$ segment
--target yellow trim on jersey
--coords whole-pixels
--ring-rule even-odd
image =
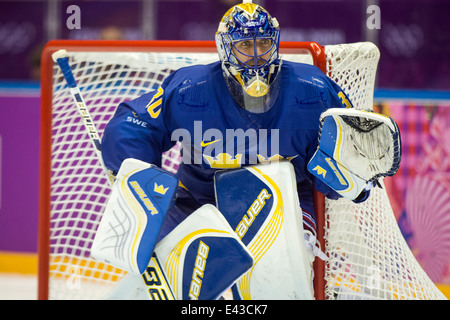
[[[342,102],[346,107],[347,108],[352,108],[352,104],[350,102],[347,98],[345,94],[341,91],[338,93],[338,97],[342,100]]]
[[[161,106],[162,102],[162,96],[164,92],[165,91],[161,88],[163,87],[159,87],[156,93],[150,101],[147,106],[147,110],[150,116],[155,119],[156,118],[158,117],[161,111],[161,108],[158,108],[160,109],[156,111],[154,110]]]

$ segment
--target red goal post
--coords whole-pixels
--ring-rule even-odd
[[[109,185],[90,143],[61,75],[50,55],[61,48],[67,50],[72,68],[100,135],[120,101],[136,97],[158,85],[167,74],[183,65],[218,59],[214,41],[86,41],[55,40],[48,43],[42,52],[41,67],[41,96],[42,102],[40,167],[38,299],[98,299],[123,275],[122,271],[97,262],[89,257],[89,250],[109,192]],[[351,203],[326,201],[321,194],[315,192],[315,201],[319,240],[329,259],[325,264],[316,258],[315,268],[315,285],[316,299],[352,298],[401,299],[441,298],[408,249],[399,231],[385,192],[377,191],[365,205],[356,207]],[[313,42],[281,42],[279,51],[286,59],[315,64],[342,87],[357,109],[371,109],[379,51],[373,44],[364,43],[330,46],[322,46]],[[173,170],[173,160],[178,155],[175,150],[165,155],[169,161],[168,170]],[[386,271],[387,264],[403,264],[406,273],[398,269]],[[385,246],[401,259],[392,263],[392,256],[386,252]],[[372,237],[382,237],[374,242],[366,243]]]

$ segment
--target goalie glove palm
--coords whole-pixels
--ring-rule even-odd
[[[308,170],[315,176],[328,185],[344,197],[354,200],[363,191],[373,186],[373,182],[382,177],[395,175],[399,167],[401,158],[401,146],[399,130],[392,118],[372,112],[362,111],[354,109],[343,109],[337,108],[328,110],[321,115],[320,142],[317,150],[308,165]]]

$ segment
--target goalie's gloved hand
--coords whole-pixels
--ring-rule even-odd
[[[328,110],[321,115],[320,139],[318,149],[308,164],[308,170],[316,177],[328,185],[343,197],[360,202],[368,198],[371,188],[378,183],[377,180],[382,177],[395,175],[399,167],[401,156],[401,148],[400,133],[396,124],[392,118],[372,112],[350,109],[335,108]]]

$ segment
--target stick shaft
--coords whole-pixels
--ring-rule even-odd
[[[96,153],[98,159],[104,171],[108,178],[108,181],[111,185],[113,182],[113,177],[109,174],[104,164],[103,159],[101,153],[101,140],[92,118],[87,106],[78,86],[72,71],[70,67],[67,54],[64,50],[60,50],[53,55],[54,60],[55,60],[60,68],[67,83],[71,94],[82,119],[86,129],[88,133],[92,144]]]

